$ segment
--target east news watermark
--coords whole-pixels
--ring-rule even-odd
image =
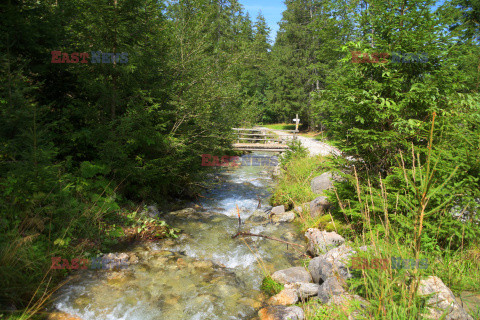
[[[66,269],[70,270],[83,269],[99,270],[124,269],[129,265],[127,261],[123,260],[114,260],[102,257],[90,259],[80,258],[74,258],[69,261],[68,259],[63,259],[60,257],[51,257],[51,263],[52,261],[51,269]]]
[[[85,52],[75,52],[70,54],[66,52],[56,51],[51,51],[51,63],[89,63],[87,59],[89,59],[90,57],[89,53]],[[106,53],[99,51],[91,51],[91,59],[90,63],[100,63],[106,64],[115,63],[128,63],[128,52],[116,53]]]

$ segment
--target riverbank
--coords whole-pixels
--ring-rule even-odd
[[[388,204],[386,189],[370,184],[364,185],[355,172],[347,172],[335,160],[316,156],[293,156],[284,167],[273,197],[273,205],[283,205],[287,208],[299,208],[296,219],[302,223],[302,231],[309,240],[308,253],[313,259],[297,266],[311,275],[319,274],[307,283],[318,286],[317,292],[301,299],[299,288],[303,284],[294,278],[288,281],[278,276],[271,276],[284,285],[284,289],[271,298],[270,306],[258,313],[261,319],[282,319],[291,313],[294,319],[334,319],[346,317],[356,319],[362,315],[377,319],[409,319],[429,313],[432,319],[439,319],[441,312],[425,308],[425,303],[436,303],[440,296],[448,302],[437,306],[447,313],[447,319],[469,319],[478,318],[480,314],[480,284],[477,276],[480,272],[480,248],[477,243],[472,242],[460,249],[431,247],[431,240],[422,235],[417,241],[403,232],[399,222],[408,223],[388,213],[396,210]],[[387,268],[371,267],[353,268],[352,257],[369,261],[391,261],[392,256],[417,262],[420,257],[428,258],[429,264],[426,270],[408,267],[396,270],[389,263]],[[325,250],[324,245],[331,236],[340,237],[342,245],[335,249]],[[341,306],[348,300],[363,306],[349,311]],[[436,291],[444,292],[429,299],[418,297]],[[355,199],[364,205],[353,210]],[[328,232],[321,237],[311,235],[322,231]],[[290,305],[302,309],[288,309]],[[361,248],[370,248],[363,254]],[[319,251],[312,250],[319,247],[324,249]],[[321,171],[331,171],[330,175]],[[282,274],[289,271],[276,271]],[[339,256],[347,254],[338,261]],[[374,212],[381,212],[380,217]],[[330,273],[335,268],[337,272]]]

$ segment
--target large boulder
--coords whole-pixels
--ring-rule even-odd
[[[324,259],[330,262],[346,268],[352,256],[357,253],[356,251],[344,244],[341,245],[330,250],[326,253],[320,256]],[[366,251],[366,247],[360,247],[359,249],[363,251]]]
[[[308,271],[303,267],[293,267],[277,271],[272,274],[271,278],[276,281],[283,284],[301,282],[305,282],[307,283],[312,282],[312,278],[309,271]]]
[[[334,269],[333,264],[320,257],[317,257],[310,260],[308,268],[312,278],[313,282],[314,283],[318,284],[322,284],[326,279],[335,274],[333,272]]]
[[[304,314],[303,309],[297,306],[293,306],[287,307],[278,305],[276,306],[271,306],[261,309],[258,313],[260,320],[304,320]]]
[[[324,303],[328,302],[332,296],[334,296],[342,294],[346,292],[344,288],[343,289],[342,281],[344,280],[340,280],[335,276],[331,276],[325,280],[319,288],[318,292],[318,296],[320,300]]]
[[[309,264],[309,269],[314,283],[322,284],[327,279],[332,276],[336,276],[344,279],[348,279],[352,277],[348,267],[352,255],[357,252],[343,244],[340,246],[332,249],[325,254],[312,259]],[[359,248],[362,250],[366,250],[366,248]]]
[[[335,232],[320,231],[319,229],[315,228],[310,228],[306,230],[305,236],[307,240],[307,253],[313,256],[318,256],[318,255],[326,252],[331,249],[344,243],[346,240]]]
[[[310,213],[311,217],[315,217],[323,215],[326,212],[330,205],[326,196],[320,196],[311,201],[310,204]]]
[[[474,320],[457,302],[451,290],[443,283],[441,279],[435,276],[429,276],[428,278],[420,281],[418,289],[418,294],[421,296],[433,295],[426,301],[428,313],[424,317],[428,319],[440,319],[443,313],[447,315],[441,319],[450,320]]]
[[[325,190],[331,189],[333,186],[333,181],[338,180],[339,176],[334,174],[331,172],[326,172],[312,179],[311,184],[311,189],[313,193],[320,194]]]

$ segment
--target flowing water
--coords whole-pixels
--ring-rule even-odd
[[[197,213],[187,217],[170,214],[162,216],[171,225],[184,231],[178,239],[168,239],[154,243],[145,243],[129,248],[128,253],[138,257],[138,262],[120,271],[104,270],[78,270],[76,278],[60,290],[54,305],[55,309],[87,320],[106,319],[223,319],[253,319],[265,298],[259,290],[265,272],[271,273],[279,269],[301,264],[298,253],[289,245],[259,237],[231,238],[238,230],[238,211],[243,222],[242,231],[271,236],[298,243],[302,242],[292,224],[254,223],[246,221],[260,203],[262,208],[268,206],[269,189],[275,184],[271,177],[271,167],[251,166],[241,166],[236,168],[220,168],[212,178],[217,185],[204,194]]]

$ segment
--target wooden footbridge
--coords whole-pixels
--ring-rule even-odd
[[[273,133],[268,128],[254,128],[250,129],[242,128],[233,128],[237,136],[236,143],[232,144],[235,150],[250,151],[259,151],[282,152],[288,150],[287,142],[296,139],[297,130],[292,130],[284,131],[288,134],[280,135]],[[293,132],[290,134],[287,132]]]

